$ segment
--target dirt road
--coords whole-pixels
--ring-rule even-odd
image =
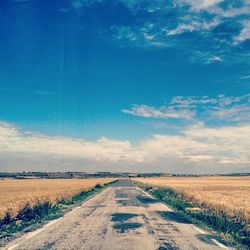
[[[129,182],[125,181],[120,181],[92,198],[61,218],[48,224],[44,227],[36,231],[30,233],[15,241],[10,243],[5,249],[14,250],[56,249],[61,250],[65,249],[104,250],[158,250],[171,249],[199,249],[214,250],[223,248],[228,249],[216,240],[214,235],[205,232],[192,224],[177,213],[158,201],[151,197]]]

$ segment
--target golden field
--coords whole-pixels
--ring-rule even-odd
[[[170,177],[148,178],[137,178],[134,180],[155,186],[170,187],[184,194],[187,199],[203,204],[207,207],[214,208],[217,210],[221,210],[225,211],[229,215],[240,214],[244,215],[246,219],[250,219],[250,176],[234,177],[218,176],[214,176],[208,177],[202,176],[204,177]]]
[[[62,199],[66,199],[71,197],[76,194],[80,193],[82,191],[86,191],[92,188],[97,184],[103,184],[108,183],[114,180],[110,178],[98,178],[94,179],[27,179],[23,180],[9,179],[0,180],[0,218],[3,218],[8,211],[13,217],[28,203],[32,206],[36,204],[48,201],[51,203],[54,203]]]

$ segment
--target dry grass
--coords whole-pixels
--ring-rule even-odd
[[[76,194],[80,193],[82,191],[88,190],[92,188],[97,184],[102,184],[110,182],[115,179],[103,178],[97,178],[95,179],[70,179],[66,180],[62,179],[40,179],[22,180],[18,180],[10,179],[0,180],[0,218],[3,218],[7,212],[11,214],[11,216],[15,217],[19,211],[23,209],[28,202],[32,206],[41,203],[46,202],[55,203],[60,200],[69,198]]]
[[[149,178],[138,178],[134,180],[152,185],[164,187],[171,187],[177,191],[181,192],[189,199],[198,203],[217,210],[222,210],[231,216],[239,214],[243,215],[246,219],[250,220],[250,176],[245,176],[241,177],[171,177]]]

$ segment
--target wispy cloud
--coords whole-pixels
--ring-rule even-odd
[[[43,96],[57,95],[61,95],[61,93],[60,92],[50,91],[45,91],[40,90],[36,91],[36,94]]]
[[[246,0],[233,1],[229,0],[176,0],[164,1],[154,0],[150,1],[144,0],[117,0],[118,4],[114,4],[114,1],[98,0],[72,0],[72,4],[74,8],[87,14],[89,8],[93,7],[94,4],[106,6],[104,9],[113,9],[118,12],[120,6],[125,11],[128,18],[124,21],[105,22],[99,28],[98,32],[105,35],[108,41],[118,46],[141,47],[151,49],[177,49],[177,52],[182,54],[189,62],[200,62],[205,64],[217,62],[220,60],[212,60],[214,56],[224,59],[220,62],[224,64],[233,64],[242,61],[249,63],[249,59],[246,53],[237,48],[245,41],[249,39],[250,2]]]
[[[210,120],[212,117],[216,120],[220,120],[234,122],[246,122],[250,121],[250,105],[234,105],[236,106],[228,107],[221,107],[215,108],[212,110],[208,112],[210,117],[211,117]]]
[[[133,115],[138,116],[149,118],[165,118],[184,119],[190,119],[194,117],[195,113],[194,111],[186,109],[177,109],[176,107],[172,106],[162,106],[158,108],[153,107],[145,105],[133,105],[131,109],[123,109],[122,112],[125,113]]]
[[[245,40],[250,39],[250,20],[244,20],[241,22],[243,27],[239,35],[234,38],[235,42],[238,43],[244,42]]]
[[[234,17],[243,16],[249,15],[250,11],[250,4],[249,0],[239,0],[236,2],[234,2],[230,0],[225,0],[220,2],[223,3],[225,7],[223,8],[219,6],[217,6],[213,8],[208,9],[208,11],[221,17],[230,18]]]
[[[176,0],[176,3],[179,4],[186,4],[191,6],[193,10],[204,10],[204,9],[206,10],[211,7],[213,7],[217,5],[222,2],[224,1],[222,0]]]
[[[18,93],[22,94],[26,94],[39,95],[44,96],[57,95],[61,95],[61,93],[59,92],[54,91],[40,90],[21,89],[8,87],[9,86],[0,86],[0,92],[12,91]]]
[[[250,79],[250,75],[246,75],[241,77],[239,78],[241,79]]]
[[[177,119],[175,120],[190,120],[190,122],[199,121],[208,122],[212,120],[215,122],[222,122],[226,124],[237,123],[243,123],[250,122],[250,95],[246,95],[234,97],[232,96],[218,95],[217,97],[211,98],[207,96],[199,97],[189,97],[177,96],[173,98],[168,102],[164,105],[158,108],[145,105],[134,105],[129,109],[123,109],[122,112],[128,114],[141,117],[148,118]]]
[[[213,56],[208,59],[208,63],[218,62],[222,62],[223,61],[221,57],[219,56]]]
[[[180,24],[174,29],[167,32],[167,35],[176,35],[180,34],[184,32],[192,32],[196,30],[207,30],[211,28],[216,26],[219,22],[217,20],[213,20],[209,23],[205,22],[192,21],[188,23]]]

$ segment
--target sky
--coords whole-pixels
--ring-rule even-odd
[[[89,171],[192,173],[217,173],[250,172],[250,0],[91,0],[1,0],[0,5],[0,171]]]

